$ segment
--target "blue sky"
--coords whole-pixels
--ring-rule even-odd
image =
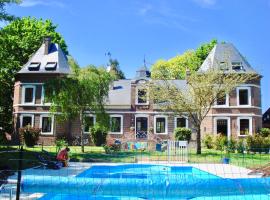
[[[58,24],[58,30],[64,37],[68,46],[70,54],[83,66],[88,64],[103,65],[107,63],[108,59],[104,54],[110,50],[112,57],[118,59],[122,69],[128,78],[134,77],[136,69],[143,64],[143,58],[145,54],[148,65],[149,66],[158,59],[162,58],[167,59],[183,52],[188,49],[196,48],[197,46],[214,38],[220,41],[232,42],[248,60],[253,67],[264,76],[262,83],[262,103],[264,112],[270,105],[270,93],[269,89],[270,83],[270,0],[150,0],[26,0],[19,6],[14,6],[8,7],[8,11],[18,16],[34,16],[38,18],[50,19],[56,24]]]

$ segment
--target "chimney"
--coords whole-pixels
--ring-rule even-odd
[[[45,46],[44,55],[48,55],[50,48],[51,41],[51,37],[50,36],[46,36],[45,38],[44,36],[44,42]]]

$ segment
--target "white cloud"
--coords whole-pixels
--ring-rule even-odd
[[[65,4],[59,1],[55,0],[23,0],[21,4],[19,5],[22,7],[27,7],[42,6],[46,6],[61,7],[65,7]]]
[[[152,4],[148,3],[149,4],[142,3],[144,4],[140,4],[138,9],[137,14],[143,18],[144,22],[151,24],[156,24],[164,26],[171,28],[175,28],[180,29],[184,31],[188,31],[190,29],[185,25],[191,22],[195,22],[199,20],[186,16],[182,14],[180,14],[179,10],[176,10],[170,5],[165,1],[160,1],[162,2],[156,3],[156,2]]]
[[[213,7],[215,4],[216,6],[216,0],[193,0],[195,3],[202,7],[208,7],[206,8]]]

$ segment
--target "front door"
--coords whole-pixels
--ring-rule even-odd
[[[222,134],[224,136],[228,137],[228,120],[226,119],[217,119],[216,126],[216,130],[217,134]]]
[[[136,117],[136,139],[147,139],[148,127],[148,118],[146,117]]]

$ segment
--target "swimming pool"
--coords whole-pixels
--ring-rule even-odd
[[[73,199],[84,200],[88,199],[105,200],[110,199],[114,200],[123,199],[169,199],[218,200],[236,200],[240,199],[253,200],[270,200],[269,192],[264,194],[248,190],[254,190],[253,186],[257,184],[256,190],[265,184],[259,183],[253,183],[246,179],[240,180],[224,179],[209,173],[190,166],[172,166],[160,165],[138,164],[123,164],[121,165],[99,165],[93,166],[74,177],[64,177],[59,179],[59,177],[44,177],[38,182],[42,184],[38,190],[39,192],[47,193],[39,200],[64,200]],[[37,189],[35,185],[31,191],[31,184],[28,184],[28,193]],[[39,178],[33,177],[37,182]],[[247,191],[242,189],[247,187]],[[240,190],[234,191],[235,188]],[[270,185],[265,186],[270,188]]]

